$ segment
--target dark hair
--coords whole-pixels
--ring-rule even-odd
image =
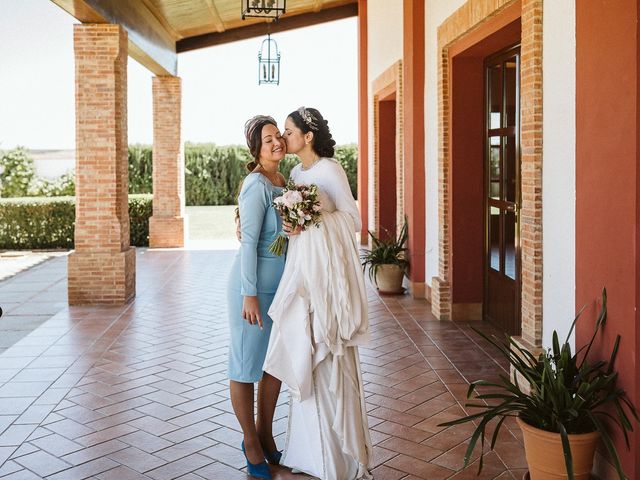
[[[277,129],[277,123],[272,118],[264,116],[260,116],[260,118],[255,117],[247,122],[248,125],[253,119],[253,124],[245,126],[247,136],[246,139],[249,150],[254,159],[246,164],[247,171],[252,172],[259,164],[259,157],[262,146],[262,130],[267,125],[274,125]]]
[[[311,131],[314,135],[311,147],[318,156],[332,158],[335,153],[335,148],[336,143],[333,139],[327,122],[316,108],[301,108],[290,113],[288,117],[292,119],[293,123],[305,134]],[[306,119],[302,117],[305,112]]]

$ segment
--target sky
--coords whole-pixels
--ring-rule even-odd
[[[211,142],[221,145],[244,144],[243,127],[246,120],[257,113],[273,115],[281,127],[287,114],[302,105],[318,108],[328,121],[333,135],[338,144],[357,142],[357,26],[355,17],[273,35],[281,51],[281,85],[258,85],[257,56],[262,37],[180,54],[178,58],[178,74],[183,81],[182,137],[184,141]],[[75,19],[49,0],[0,0],[0,149],[10,149],[19,145],[32,149],[73,149],[75,145],[73,27]],[[129,57],[128,68],[128,139],[130,143],[152,143],[152,73]]]

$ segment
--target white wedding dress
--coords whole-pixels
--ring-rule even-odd
[[[372,478],[369,472],[372,449],[365,408],[363,385],[357,346],[368,341],[368,323],[365,286],[354,233],[360,229],[360,219],[344,170],[334,159],[323,158],[306,171],[299,164],[291,171],[291,179],[297,184],[316,184],[319,188],[322,211],[321,223],[290,239],[284,272],[269,312],[273,325],[264,370],[287,384],[291,395],[287,438],[281,464],[325,480],[351,480]]]

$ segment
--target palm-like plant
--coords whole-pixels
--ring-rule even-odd
[[[573,464],[568,435],[593,432],[597,431],[615,466],[621,480],[625,478],[616,450],[604,422],[608,419],[622,430],[628,449],[629,445],[628,433],[634,430],[628,413],[639,422],[638,414],[623,389],[616,386],[618,374],[613,370],[620,342],[620,334],[616,338],[609,360],[589,361],[588,356],[597,334],[605,326],[607,315],[606,292],[603,288],[601,310],[590,342],[573,353],[569,341],[581,312],[577,315],[563,344],[559,344],[557,332],[553,331],[552,348],[541,353],[538,357],[521,347],[508,336],[505,342],[474,329],[481,336],[501,352],[515,372],[513,379],[501,374],[499,383],[480,380],[471,383],[466,397],[488,401],[492,404],[474,403],[466,405],[482,411],[439,425],[444,427],[479,420],[464,457],[466,467],[480,438],[482,448],[478,473],[482,470],[483,462],[485,429],[490,421],[498,419],[491,441],[490,448],[494,448],[500,430],[507,417],[519,416],[524,422],[539,429],[560,434],[567,473],[570,480],[574,479]],[[517,373],[528,382],[529,389],[521,388]],[[489,393],[477,393],[477,387],[486,387],[497,390]]]
[[[389,235],[387,239],[378,238],[370,231],[368,232],[372,240],[372,249],[363,249],[361,256],[363,270],[369,265],[369,276],[371,280],[375,282],[376,275],[381,265],[398,265],[404,272],[409,264],[405,257],[405,253],[407,249],[405,246],[408,236],[407,223],[406,220],[395,238]]]

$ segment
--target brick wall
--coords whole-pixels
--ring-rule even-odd
[[[184,162],[181,138],[181,81],[180,77],[162,76],[153,78],[153,112],[154,130],[153,153],[153,215],[150,220],[150,247],[183,247],[185,235],[184,200]]]
[[[127,125],[127,34],[120,26],[107,24],[83,24],[74,26],[76,122],[76,201],[75,250],[69,257],[68,270],[69,304],[118,304],[126,302],[135,295],[135,252],[129,245]]]

